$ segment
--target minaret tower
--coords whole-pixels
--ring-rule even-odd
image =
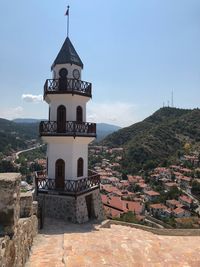
[[[86,122],[86,105],[92,95],[92,84],[81,80],[83,64],[68,36],[51,67],[53,78],[46,80],[44,87],[44,99],[49,106],[49,116],[48,121],[42,121],[40,124],[40,135],[45,143],[47,143],[47,172],[45,177],[38,176],[36,180],[38,200],[41,205],[45,206],[45,215],[51,217],[61,218],[81,223],[86,221],[91,218],[103,219],[103,210],[99,191],[100,181],[99,176],[88,169],[88,144],[92,142],[96,136],[96,124],[92,123]]]

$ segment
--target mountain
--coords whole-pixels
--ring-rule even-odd
[[[38,137],[38,130],[39,124],[37,123],[21,123],[19,124],[9,120],[3,119],[0,118],[0,150],[3,154],[7,154],[13,150],[27,149],[27,141],[29,141],[32,139],[37,139]]]
[[[18,118],[11,120],[16,123],[37,123],[41,121],[42,120],[37,119],[27,118]]]
[[[121,129],[121,127],[109,124],[103,123],[97,123],[97,137],[96,141],[100,141],[108,135],[120,129]],[[24,123],[22,124],[31,123],[37,123],[41,121],[42,120],[37,119],[27,118],[16,118],[18,119],[14,119],[13,122],[18,123]]]
[[[124,147],[125,151],[122,165],[128,172],[135,173],[142,169],[146,170],[158,165],[170,163],[170,160],[178,158],[184,151],[185,144],[189,143],[189,147],[196,149],[200,149],[200,110],[196,109],[190,110],[165,107],[155,112],[155,113],[141,122],[132,125],[122,129],[106,137],[102,142],[102,144],[112,147]]]
[[[21,119],[21,118],[11,121],[4,119],[0,119],[0,151],[4,154],[11,152],[13,150],[18,150],[27,148],[27,143],[28,141],[29,143],[30,139],[38,139],[39,137],[39,124],[40,120],[36,119]],[[105,136],[119,129],[120,129],[120,127],[103,123],[99,123],[98,125],[97,123],[97,135],[98,141],[102,140]]]
[[[100,141],[108,135],[114,132],[119,130],[120,129],[122,128],[118,126],[117,126],[104,123],[97,123],[97,141]]]

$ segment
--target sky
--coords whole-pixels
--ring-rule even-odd
[[[200,106],[200,0],[194,0],[100,0],[58,0],[21,0],[15,1],[0,0],[0,117],[9,119],[20,118],[33,118],[46,119],[48,115],[48,106],[43,100],[43,87],[45,80],[52,77],[50,68],[66,37],[66,18],[65,14],[68,3],[70,7],[70,39],[84,64],[82,79],[93,83],[93,96],[87,107],[87,120],[91,121],[108,123],[125,127],[142,120],[164,105],[172,105],[171,95],[174,94],[174,106],[180,108],[196,108]]]

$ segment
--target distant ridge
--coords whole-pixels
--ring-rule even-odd
[[[123,167],[127,172],[136,173],[141,170],[145,170],[150,169],[160,164],[168,164],[172,159],[175,160],[184,153],[184,146],[187,142],[191,145],[191,149],[199,151],[200,147],[200,109],[193,109],[193,110],[165,107],[160,109],[143,121],[122,129],[106,137],[101,143],[101,144],[113,147],[118,147],[122,146],[125,150],[124,159],[122,163]]]
[[[97,123],[97,141],[99,141],[106,137],[108,135],[119,130],[120,128],[121,130],[121,127],[105,123]]]
[[[36,123],[42,121],[39,119],[25,118],[18,118],[11,120],[16,123]]]
[[[8,120],[0,118],[0,152],[4,154],[8,154],[14,151],[25,149],[27,148],[27,141],[29,141],[32,139],[38,139],[39,137],[38,133],[39,129],[39,123],[16,123],[13,121]]]
[[[29,143],[30,139],[38,139],[39,141],[39,125],[40,119],[24,118],[18,118],[11,121],[10,120],[2,119],[0,117],[0,151],[4,154],[8,154],[14,150],[19,150],[28,148],[27,147],[27,140]],[[113,125],[103,123],[99,123],[98,125],[97,123],[97,141],[101,140],[109,134],[114,133],[112,132],[116,131],[121,128],[120,127]]]

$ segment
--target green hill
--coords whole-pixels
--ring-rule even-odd
[[[184,147],[186,143],[190,144],[191,148],[195,149],[199,149],[200,145],[200,110],[198,109],[189,110],[166,107],[158,110],[152,115],[144,120],[129,127],[124,128],[110,135],[103,140],[102,144],[113,147],[117,147],[121,146],[125,148],[124,159],[122,163],[124,168],[129,172],[135,173],[142,169],[149,169],[160,164],[165,164],[170,163],[170,160],[179,158],[177,157],[184,153]]]
[[[122,128],[118,126],[117,126],[104,123],[97,123],[97,140],[96,140],[97,142],[103,139],[104,138],[108,135]]]
[[[39,126],[40,120],[34,119],[16,119],[12,121],[0,118],[0,151],[4,154],[8,154],[13,150],[17,150],[26,149],[27,147],[27,142],[31,140],[32,139],[38,139],[39,137]],[[98,123],[97,126],[97,135],[98,141],[103,139],[106,136],[111,133],[120,129],[120,127],[113,125],[102,123]]]
[[[20,124],[4,119],[0,119],[0,151],[4,154],[8,154],[13,150],[27,149],[27,141],[29,141],[32,139],[37,139],[38,137],[38,123],[28,123],[30,124],[24,123],[20,123]]]

